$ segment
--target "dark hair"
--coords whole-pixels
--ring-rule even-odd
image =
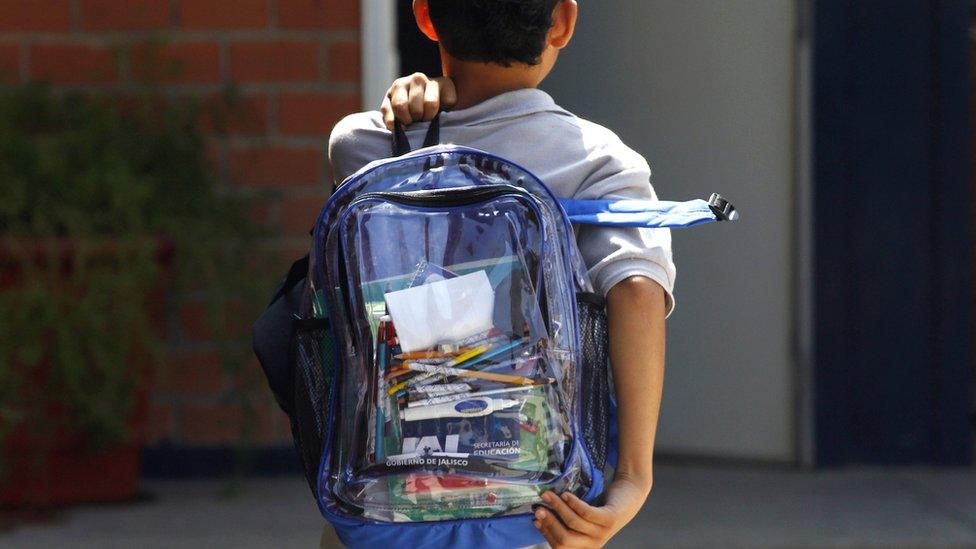
[[[545,38],[552,25],[552,11],[561,0],[428,0],[430,17],[443,47],[450,55],[461,60],[496,63],[507,67],[514,63],[537,64],[546,44]]]

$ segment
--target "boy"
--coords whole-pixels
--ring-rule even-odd
[[[431,81],[420,75],[398,80],[388,94],[383,110],[349,115],[335,126],[330,141],[329,158],[337,183],[369,162],[389,155],[393,116],[406,123],[430,119],[437,111],[442,90],[445,106],[454,102],[454,110],[441,115],[441,142],[472,146],[510,159],[534,173],[560,196],[591,199],[604,198],[657,199],[649,182],[650,171],[646,161],[605,128],[578,118],[556,105],[548,95],[537,88],[573,35],[577,14],[576,0],[414,0],[413,7],[418,26],[426,36],[439,43],[443,70],[449,80]],[[578,243],[596,289],[607,297],[611,358],[619,412],[620,444],[618,466],[602,506],[592,506],[570,494],[544,493],[543,500],[556,510],[565,525],[541,508],[533,522],[553,547],[601,547],[637,514],[651,490],[653,448],[663,381],[666,314],[673,308],[672,290],[675,273],[670,247],[670,233],[665,229],[626,229],[583,227],[578,230]],[[426,128],[413,126],[406,133],[416,147]]]

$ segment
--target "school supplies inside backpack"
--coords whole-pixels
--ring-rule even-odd
[[[327,201],[315,225],[311,253],[293,266],[254,329],[254,347],[274,393],[291,420],[296,445],[321,512],[348,546],[525,546],[543,541],[530,516],[543,491],[570,491],[591,503],[601,495],[615,460],[615,411],[608,365],[607,325],[602,297],[593,293],[575,242],[572,223],[641,227],[687,226],[737,217],[734,208],[720,197],[686,202],[560,200],[531,173],[504,159],[467,147],[436,146],[436,118],[422,150],[372,163],[344,181]],[[402,131],[397,131],[394,152],[410,150]]]

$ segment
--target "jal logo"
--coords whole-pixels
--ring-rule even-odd
[[[404,437],[403,442],[402,451],[406,454],[413,454],[413,453],[426,455],[435,452],[457,453],[459,444],[459,435],[455,434],[446,436],[443,446],[437,436],[413,437]]]
[[[460,402],[454,406],[455,411],[463,415],[476,415],[483,411],[487,408],[487,403],[483,400],[470,400]]]

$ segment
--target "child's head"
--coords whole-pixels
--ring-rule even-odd
[[[486,63],[500,66],[529,68],[548,73],[555,61],[558,51],[568,43],[572,35],[576,17],[576,0],[414,0],[414,9],[419,27],[428,37],[439,42],[443,54],[462,62]]]

